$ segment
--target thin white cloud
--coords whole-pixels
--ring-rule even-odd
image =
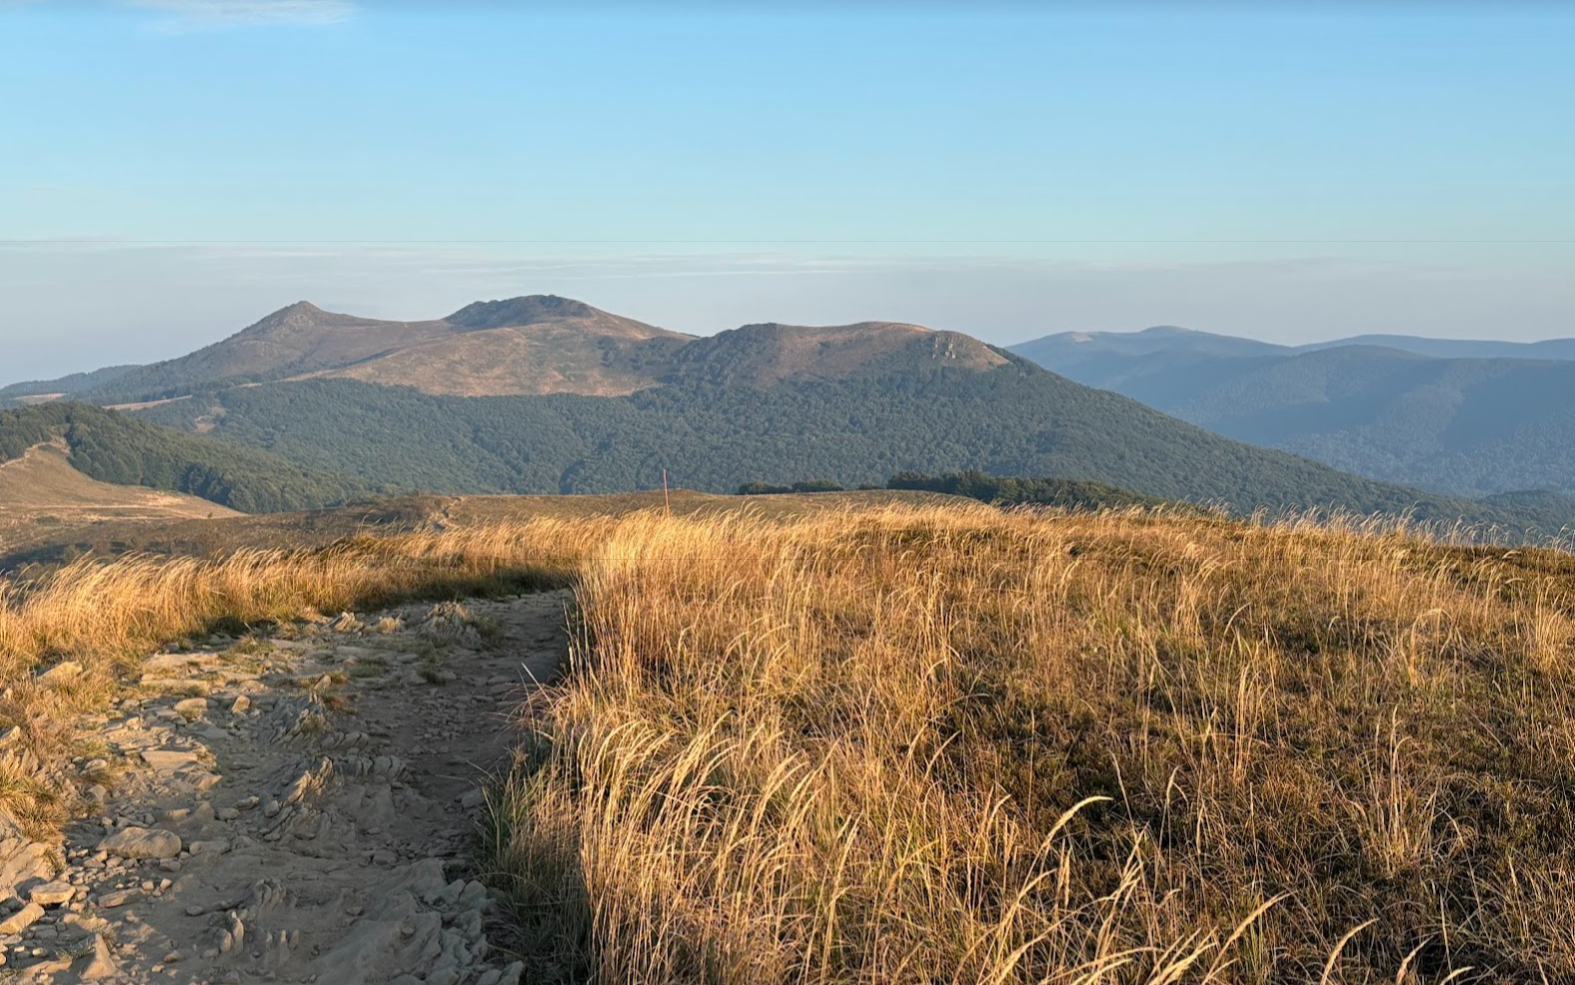
[[[156,12],[162,15],[154,24],[155,29],[173,33],[184,33],[264,26],[326,26],[344,22],[354,15],[357,6],[349,0],[123,0],[127,5]]]
[[[962,254],[814,254],[758,251],[621,253],[589,250],[544,254],[536,247],[480,247],[466,244],[372,243],[137,241],[105,237],[70,240],[0,240],[0,251],[40,254],[160,254],[185,261],[227,266],[243,272],[276,262],[332,258],[342,261],[343,269],[457,277],[516,278],[549,277],[566,280],[598,280],[786,275],[901,274],[930,271],[988,271],[1029,275],[1098,278],[1133,276],[1161,278],[1199,275],[1317,278],[1461,276],[1464,266],[1336,256],[1302,256],[1168,260],[1077,259],[986,253]]]

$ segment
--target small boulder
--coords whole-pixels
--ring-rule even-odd
[[[100,908],[105,909],[118,908],[133,903],[139,902],[145,898],[144,892],[139,889],[124,889],[107,892],[100,896],[98,901]]]
[[[0,922],[0,934],[7,935],[20,934],[39,920],[45,914],[42,906],[35,902],[30,902],[20,910]]]
[[[50,846],[42,843],[7,839],[0,848],[0,887],[24,886],[34,881],[47,882],[53,878],[54,868],[51,858],[52,850]]]
[[[96,935],[93,949],[77,960],[76,972],[81,981],[109,981],[117,978],[121,972],[103,935]]]
[[[207,713],[207,699],[200,697],[193,697],[179,701],[173,706],[175,711],[190,723],[202,718]]]
[[[75,888],[70,882],[56,881],[38,885],[32,888],[29,894],[30,901],[43,906],[56,906],[69,902],[75,894]]]
[[[180,836],[168,831],[135,827],[126,827],[103,839],[99,845],[102,850],[124,859],[166,859],[175,857],[180,853],[182,846]]]
[[[201,764],[201,758],[198,752],[194,750],[173,748],[150,748],[141,751],[141,758],[156,771],[167,772],[174,772],[190,766]]]
[[[38,676],[38,683],[50,686],[60,686],[75,680],[83,674],[84,669],[82,665],[75,661],[63,661],[46,670]]]

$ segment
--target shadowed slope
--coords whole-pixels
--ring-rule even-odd
[[[1527,353],[1556,351],[1555,343],[1521,346],[1519,358],[1439,358],[1401,349],[1355,344],[1289,349],[1198,333],[1165,337],[1146,332],[1131,335],[1053,336],[1016,347],[1016,351],[1082,383],[1122,393],[1166,413],[1236,439],[1282,449],[1380,480],[1415,485],[1454,495],[1482,495],[1538,488],[1575,493],[1575,361],[1530,358]]]

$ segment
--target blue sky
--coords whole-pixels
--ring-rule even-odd
[[[555,292],[680,330],[711,332],[749,321],[913,320],[1008,343],[1063,329],[1135,329],[1160,322],[1295,342],[1375,330],[1520,339],[1575,334],[1575,12],[1558,4],[1243,4],[562,4],[350,0],[0,0],[0,334],[7,342],[0,380],[180,354],[300,298],[369,315],[428,318],[482,297]]]

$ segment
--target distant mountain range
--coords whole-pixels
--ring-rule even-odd
[[[325,311],[302,301],[274,313],[234,335],[188,355],[165,362],[29,385],[33,392],[62,393],[101,404],[147,403],[227,386],[332,379],[413,388],[427,394],[475,397],[569,393],[587,396],[621,396],[685,377],[763,385],[779,379],[828,379],[930,363],[992,368],[1008,360],[987,346],[964,335],[884,322],[829,328],[754,325],[709,339],[668,331],[561,297],[536,296],[472,304],[442,319],[411,322],[376,320]]]
[[[1471,501],[1350,475],[1304,458],[1223,438],[1116,394],[1088,387],[963,334],[888,321],[822,328],[760,323],[702,338],[663,329],[556,296],[533,296],[472,304],[445,318],[412,322],[365,319],[297,303],[189,356],[40,391],[87,403],[133,410],[142,420],[189,432],[207,454],[243,449],[311,477],[301,502],[374,491],[585,493],[659,488],[665,475],[673,484],[705,491],[731,491],[746,482],[785,484],[807,479],[878,484],[895,473],[967,471],[1108,483],[1144,496],[1226,505],[1237,510],[1339,508],[1361,513],[1414,511],[1422,517],[1554,530],[1575,519],[1575,500],[1541,495]]]
[[[1128,395],[1150,406],[1232,438],[1294,452],[1358,474],[1453,495],[1478,496],[1534,489],[1575,493],[1575,340],[1517,343],[1423,339],[1398,336],[1368,336],[1302,347],[1284,347],[1251,340],[1164,327],[1133,333],[1061,333],[1013,347],[1013,351],[1078,382]]]
[[[1533,342],[1443,339],[1401,335],[1368,334],[1296,346],[1281,345],[1242,337],[1216,334],[1164,324],[1133,332],[1061,332],[1012,346],[1011,350],[1036,361],[1043,355],[1071,364],[1112,355],[1136,356],[1164,352],[1177,352],[1224,357],[1242,357],[1298,354],[1336,348],[1379,347],[1434,358],[1575,360],[1575,338],[1555,339]]]
[[[1515,359],[1542,359],[1575,360],[1575,339],[1556,339],[1533,342],[1505,342],[1482,340],[1457,340],[1395,335],[1368,334],[1329,342],[1315,343],[1298,347],[1302,351],[1352,346],[1377,346],[1436,358]]]

